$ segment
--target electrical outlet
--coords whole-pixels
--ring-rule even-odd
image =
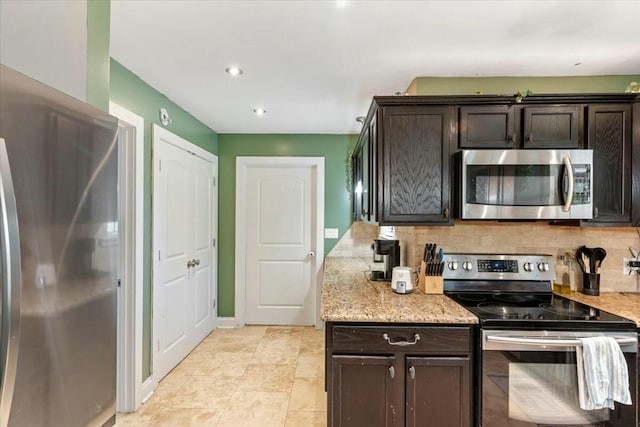
[[[338,237],[339,230],[336,228],[325,228],[324,233],[324,237],[327,238],[333,238],[337,239]]]
[[[633,258],[623,258],[623,274],[625,275],[629,275],[635,272],[639,274],[640,274],[640,267],[633,266],[629,266],[630,262],[636,263],[640,262],[637,259]]]

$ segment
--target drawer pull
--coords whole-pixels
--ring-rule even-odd
[[[414,334],[414,340],[410,342],[411,341],[402,341],[392,342],[387,333],[384,333],[382,337],[389,345],[400,346],[408,346],[417,344],[417,342],[421,339],[419,334]]]
[[[409,369],[410,377],[413,381],[415,378],[415,367],[412,366]]]
[[[393,366],[389,366],[389,371],[391,379],[394,379],[395,377],[395,370]]]

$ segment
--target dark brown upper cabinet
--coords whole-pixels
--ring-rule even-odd
[[[351,159],[352,163],[353,183],[353,219],[368,222],[376,222],[377,198],[377,137],[376,120],[374,119],[369,124],[365,124]]]
[[[382,176],[382,211],[378,213],[380,224],[424,223],[433,224],[451,224],[450,203],[450,143],[452,132],[452,106],[386,106],[381,109],[382,125],[378,132],[383,156],[382,169],[377,172]]]
[[[382,225],[452,225],[452,154],[459,149],[574,149],[589,148],[594,150],[594,220],[580,222],[584,225],[640,226],[640,96],[628,94],[571,94],[567,95],[530,95],[518,102],[513,96],[478,95],[474,96],[428,96],[374,97],[352,157],[354,185],[361,180],[362,193],[354,195],[354,219]]]
[[[524,148],[547,148],[551,149],[560,148],[577,149],[583,145],[583,105],[572,105],[570,106],[527,106],[523,108],[523,120]]]
[[[588,105],[588,148],[593,150],[594,155],[593,176],[593,194],[594,218],[584,225],[605,225],[613,226],[636,225],[640,222],[638,218],[632,218],[632,152],[632,128],[631,124],[632,106],[628,104],[610,105]],[[640,199],[636,194],[636,201]]]
[[[518,143],[515,124],[516,112],[516,108],[512,105],[499,105],[497,106],[464,106],[460,108],[459,125],[459,147],[463,149],[482,149],[486,148],[507,149],[516,148]]]

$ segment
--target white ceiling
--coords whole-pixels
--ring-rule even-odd
[[[640,1],[304,1],[131,1],[113,0],[111,4],[111,56],[218,133],[359,133],[361,127],[354,118],[365,115],[373,95],[390,95],[406,89],[416,76],[538,76],[640,74]],[[233,78],[223,71],[230,65],[238,65],[245,71],[242,76]],[[252,110],[257,107],[266,108],[267,115],[257,118]]]

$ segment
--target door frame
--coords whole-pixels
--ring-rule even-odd
[[[321,327],[323,323],[320,317],[321,290],[323,278],[324,250],[324,188],[325,176],[324,157],[253,157],[237,156],[236,161],[236,194],[235,217],[235,301],[234,318],[236,327],[243,327],[245,323],[246,266],[245,257],[247,244],[246,231],[244,225],[246,220],[247,176],[248,169],[257,167],[300,166],[310,166],[312,170],[312,176],[316,183],[315,188],[315,202],[312,206],[316,213],[316,223],[315,227],[316,245],[312,249],[316,254],[311,276],[311,286],[314,296],[312,306],[316,327]]]
[[[117,318],[118,328],[122,333],[118,334],[117,345],[117,411],[122,412],[136,411],[140,406],[145,396],[144,391],[142,373],[143,307],[143,278],[144,192],[144,118],[113,102],[109,102],[109,113],[119,119],[119,124],[135,129],[135,148],[125,151],[126,162],[134,165],[133,178],[123,170],[118,171],[118,180],[121,185],[120,191],[124,191],[127,196],[132,195],[135,202],[124,214],[125,218],[134,218],[133,233],[129,232],[121,245],[125,246],[125,251],[133,256],[123,257],[120,275],[120,279],[133,276],[134,280],[132,286],[119,286],[118,311]]]
[[[151,216],[152,228],[152,246],[151,250],[152,262],[151,283],[152,305],[151,358],[152,372],[159,372],[157,368],[159,348],[158,341],[159,317],[154,315],[157,303],[155,292],[156,284],[155,275],[158,259],[156,255],[159,245],[156,237],[155,210],[155,201],[157,200],[155,174],[159,167],[158,159],[155,155],[158,144],[166,143],[209,162],[215,167],[212,203],[216,206],[212,206],[211,226],[214,241],[211,258],[212,273],[212,292],[215,301],[214,312],[214,317],[211,330],[215,330],[218,325],[218,263],[218,184],[219,164],[217,156],[199,147],[187,140],[156,124],[153,124],[152,131],[152,202]],[[155,378],[156,385],[162,378]]]

